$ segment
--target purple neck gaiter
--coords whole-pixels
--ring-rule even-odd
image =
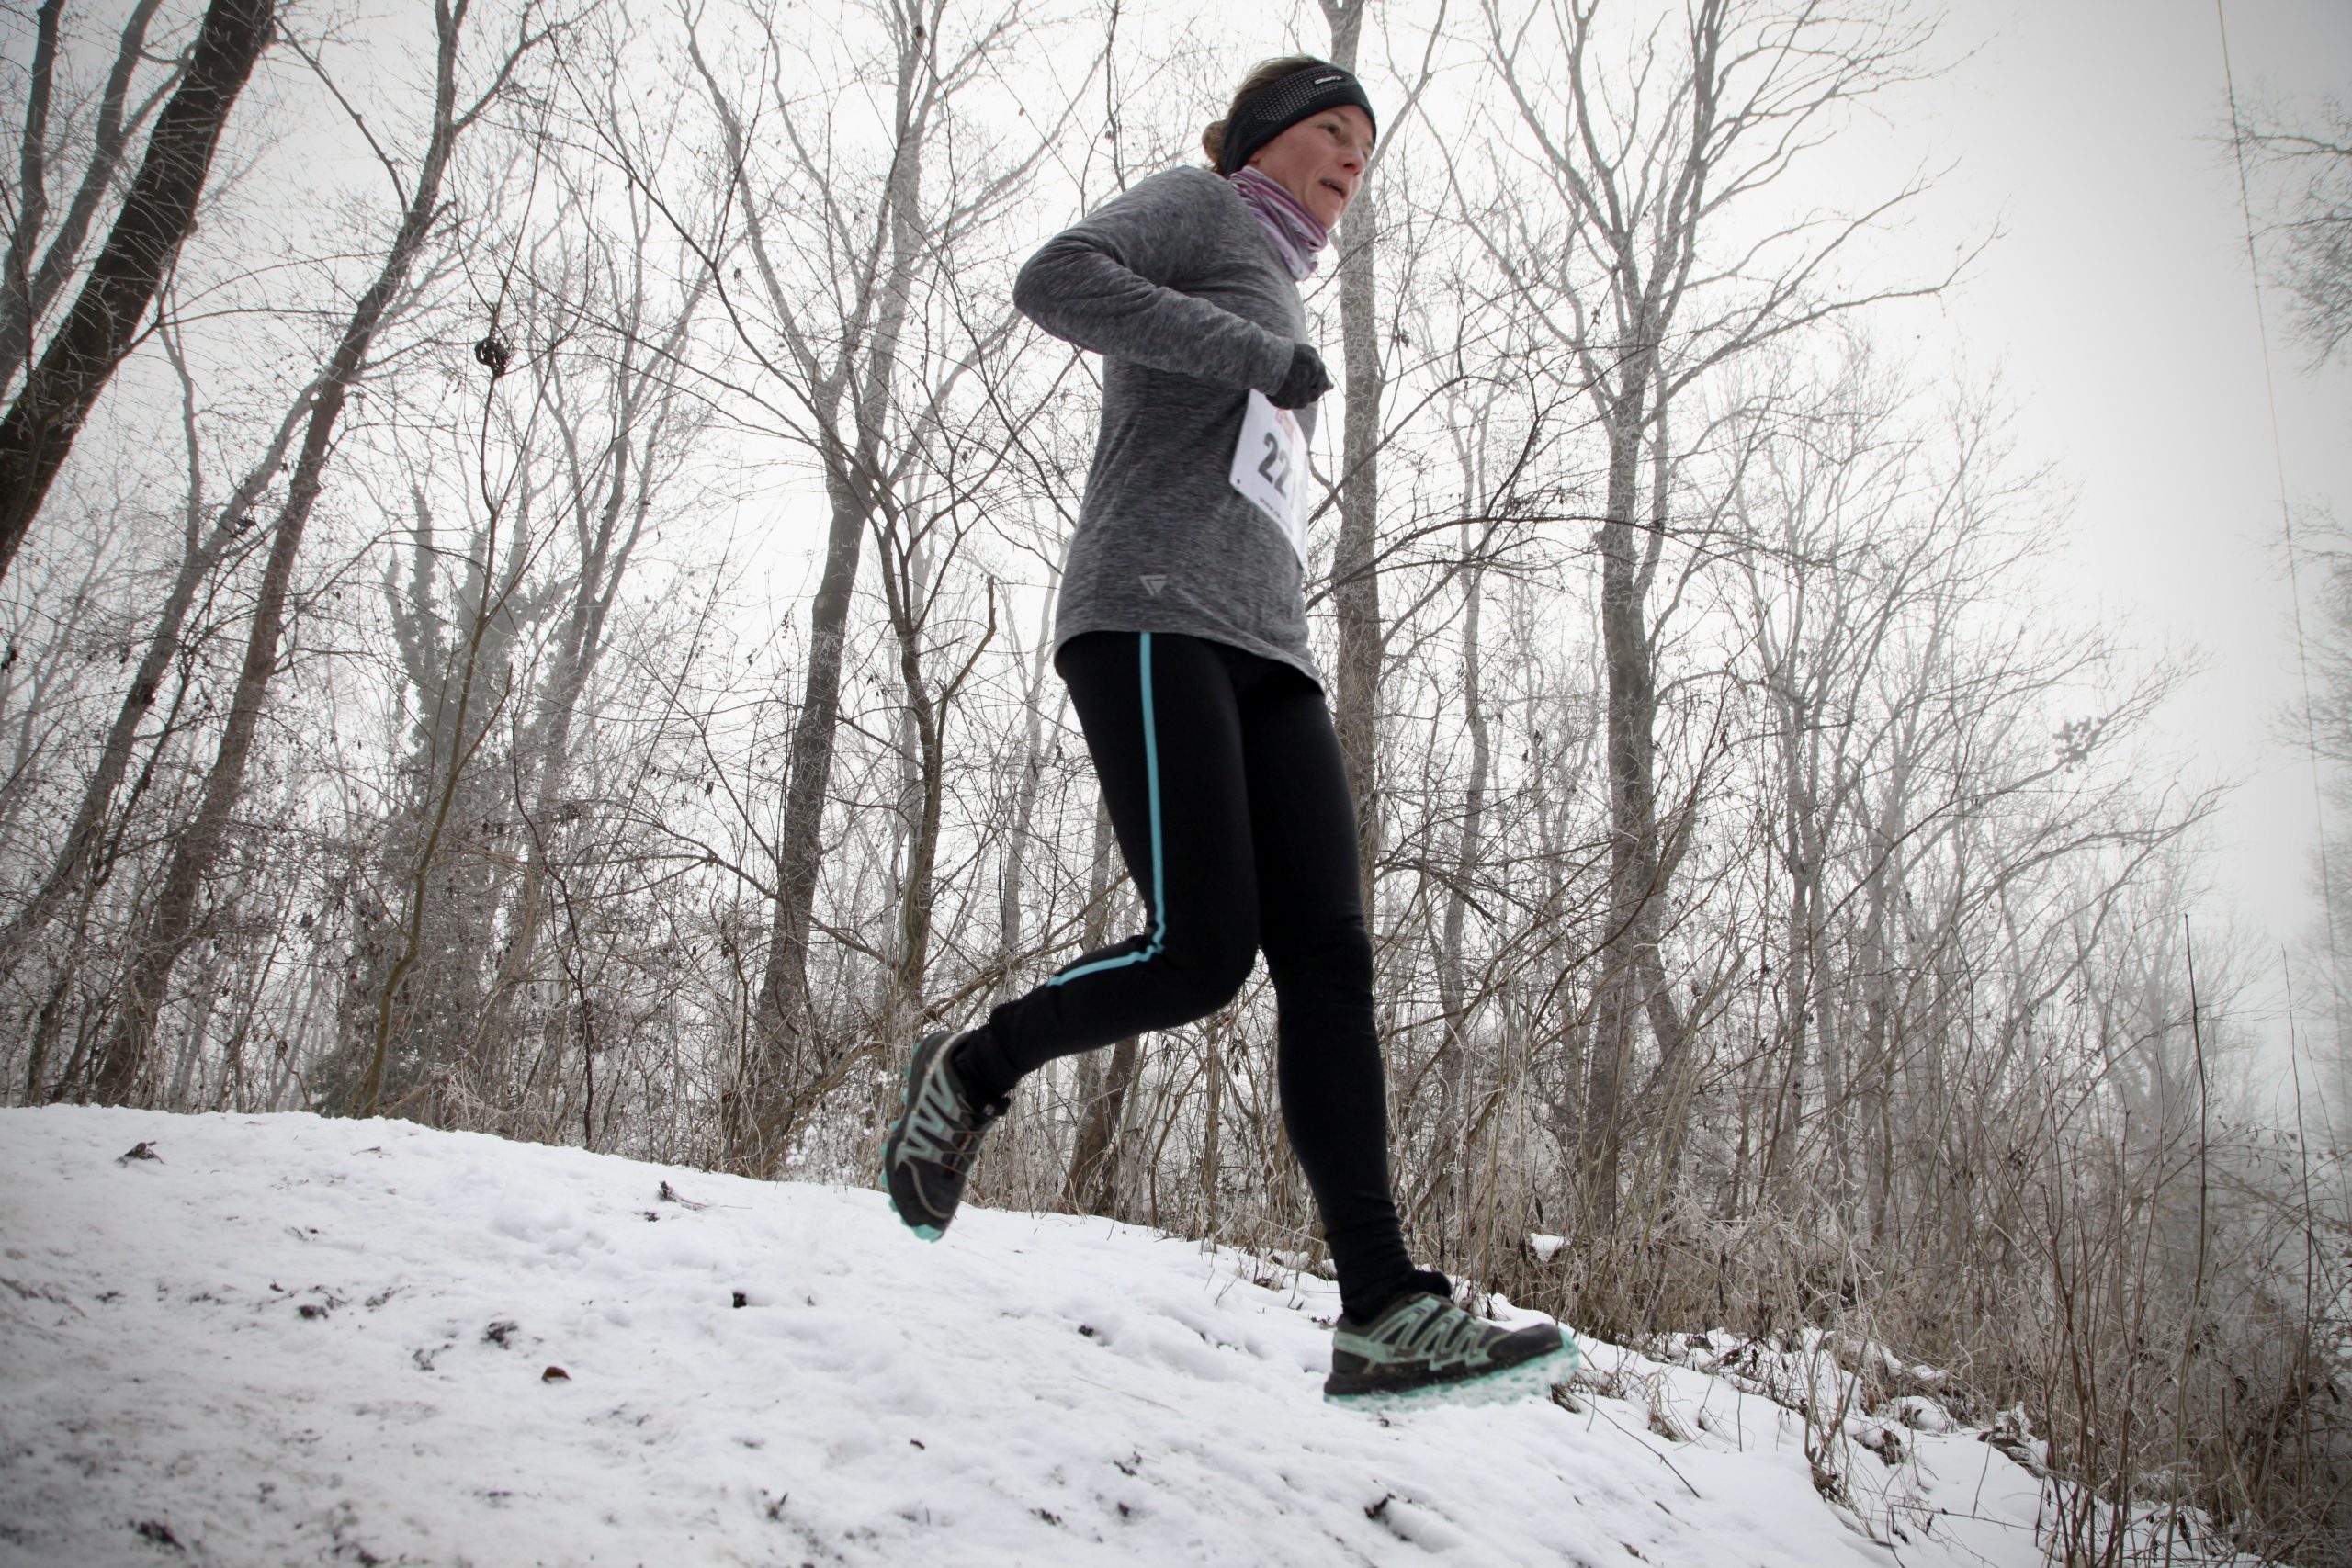
[[[1302,281],[1316,270],[1320,251],[1329,243],[1329,231],[1294,196],[1278,182],[1249,166],[1227,177],[1233,187],[1247,202],[1283,261],[1294,281]]]

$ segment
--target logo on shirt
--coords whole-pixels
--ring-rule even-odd
[[[1149,595],[1155,598],[1159,597],[1168,579],[1163,575],[1148,575],[1140,578],[1140,581]]]

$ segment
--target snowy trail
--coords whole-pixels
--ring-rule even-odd
[[[1544,1401],[1374,1414],[1324,1404],[1331,1287],[1261,1288],[1247,1258],[1100,1221],[970,1210],[936,1247],[908,1237],[876,1192],[746,1180],[399,1123],[52,1108],[0,1115],[0,1563],[834,1564],[1353,1563],[1803,1565],[2035,1563],[2036,1482],[1973,1435],[1907,1433],[1900,1466],[1856,1451],[1859,1513],[1832,1508],[1814,1490],[1796,1418],[1719,1382],[1584,1341],[1589,1361],[1626,1367],[1644,1401],[1584,1397],[1581,1416]],[[1653,1407],[1673,1413],[1694,1440],[1673,1443],[1649,1430]],[[145,1141],[160,1159],[118,1159]]]

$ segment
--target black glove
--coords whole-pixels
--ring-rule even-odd
[[[1293,359],[1284,379],[1269,399],[1277,408],[1295,411],[1314,402],[1331,389],[1330,378],[1317,352],[1307,344],[1299,343],[1295,345]]]

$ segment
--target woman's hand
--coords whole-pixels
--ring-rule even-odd
[[[1316,401],[1331,388],[1331,380],[1317,350],[1307,344],[1298,343],[1295,346],[1291,366],[1283,382],[1269,398],[1276,407],[1286,410],[1299,409]]]

